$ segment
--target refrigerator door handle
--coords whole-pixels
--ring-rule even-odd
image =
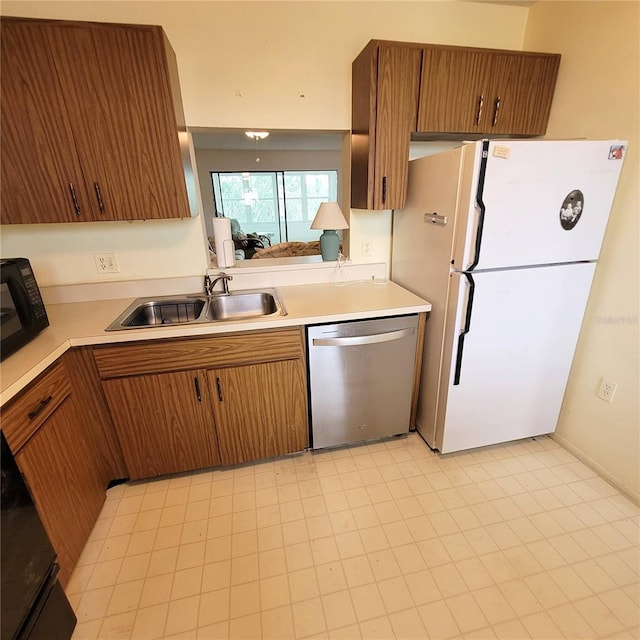
[[[434,212],[435,213],[424,213],[424,223],[427,223],[440,226],[446,226],[448,222],[448,216],[441,215]]]
[[[456,362],[454,376],[454,386],[459,385],[460,381],[462,362],[464,343],[465,336],[468,334],[471,326],[471,319],[473,304],[475,289],[475,283],[471,273],[464,273],[468,283],[469,289],[469,294],[468,294],[464,328],[458,337],[458,342],[456,358]]]
[[[484,224],[486,208],[483,198],[484,185],[486,173],[489,147],[489,140],[483,140],[481,163],[478,176],[478,182],[476,194],[476,205],[479,211],[475,240],[475,252],[473,262],[469,265],[468,270],[471,271],[478,265],[480,253]]]

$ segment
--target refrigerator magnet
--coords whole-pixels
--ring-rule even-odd
[[[583,210],[584,198],[583,194],[580,190],[576,189],[570,192],[563,201],[560,211],[560,223],[563,229],[568,230],[572,230],[578,222],[582,214]]]
[[[493,147],[493,156],[499,158],[508,159],[510,155],[510,148],[505,146],[497,145]]]
[[[622,160],[624,155],[625,147],[624,145],[611,145],[608,158],[611,160]]]

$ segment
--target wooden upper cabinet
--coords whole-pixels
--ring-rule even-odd
[[[498,134],[525,136],[542,135],[546,132],[560,60],[560,55],[548,54],[519,53],[495,55],[492,66],[494,83],[492,93],[493,103],[489,112],[491,120],[487,122],[488,131]]]
[[[80,160],[74,150],[73,124],[65,107],[63,91],[57,79],[54,62],[46,45],[46,34],[50,28],[30,22],[9,22],[3,18],[0,22],[0,106],[1,112],[0,167],[1,179],[0,218],[3,223],[71,222],[77,220],[92,220],[91,201],[85,187]]]
[[[490,80],[489,70],[486,64],[486,54],[477,50],[463,50],[439,48],[427,48],[424,52],[417,130],[423,132],[437,132],[462,133],[480,130],[480,125],[488,110],[489,97],[486,93],[485,87]]]
[[[404,206],[407,183],[410,136],[412,132],[427,133],[432,140],[439,134],[490,136],[532,136],[545,134],[561,56],[552,54],[418,44],[374,40],[368,44],[353,62],[352,81],[351,207],[365,209],[396,209]]]
[[[404,204],[407,180],[410,136],[416,125],[422,51],[419,47],[406,46],[401,44],[372,41],[354,61],[352,69],[352,110],[351,203],[352,208],[371,209],[388,209],[401,208]]]
[[[153,219],[190,216],[178,133],[182,117],[174,55],[160,27],[48,21],[2,18],[2,47],[1,101],[2,109],[2,223],[18,223]]]
[[[545,134],[560,60],[560,55],[434,46],[425,48],[422,72],[418,118],[418,132],[529,136]]]

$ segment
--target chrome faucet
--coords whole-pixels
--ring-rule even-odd
[[[204,289],[207,296],[211,296],[214,295],[214,289],[216,285],[221,280],[223,284],[223,295],[229,295],[229,287],[228,282],[232,280],[234,277],[223,272],[220,272],[217,277],[212,280],[209,275],[205,275],[204,280]]]

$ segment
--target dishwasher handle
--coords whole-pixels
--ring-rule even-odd
[[[314,338],[312,341],[313,346],[355,346],[371,344],[398,340],[414,334],[416,330],[412,327],[402,329],[378,334],[358,336],[327,338]]]

